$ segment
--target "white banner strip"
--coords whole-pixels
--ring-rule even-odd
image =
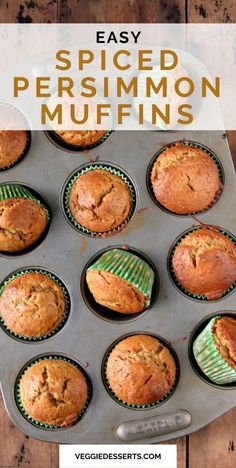
[[[60,459],[59,468],[133,468],[177,468],[177,445],[134,445],[130,446],[126,445],[60,445],[59,458]]]
[[[139,130],[211,130],[236,129],[235,109],[236,105],[235,83],[236,77],[235,43],[236,39],[236,24],[44,24],[0,24],[0,130],[24,129],[26,125],[33,130]]]

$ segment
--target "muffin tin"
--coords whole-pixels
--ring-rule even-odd
[[[29,152],[20,164],[0,174],[0,183],[17,181],[39,190],[48,201],[53,213],[50,229],[41,245],[23,255],[1,256],[0,267],[0,281],[19,269],[31,267],[52,271],[62,280],[70,294],[71,308],[68,320],[57,334],[40,342],[20,342],[1,330],[0,348],[2,359],[0,378],[5,406],[14,424],[29,436],[48,441],[73,444],[88,443],[154,443],[188,434],[199,429],[234,406],[236,402],[236,389],[209,385],[199,377],[193,369],[188,356],[188,344],[190,335],[198,322],[214,312],[235,311],[235,295],[230,293],[218,302],[192,301],[181,293],[170,281],[167,265],[168,253],[173,242],[183,232],[200,222],[217,225],[236,235],[236,194],[235,173],[227,142],[222,132],[128,132],[113,132],[102,145],[77,154],[59,150],[56,146],[51,145],[43,132],[32,132],[32,142]],[[206,212],[197,215],[197,220],[190,217],[177,217],[162,210],[153,203],[146,186],[146,172],[153,156],[161,147],[180,139],[193,140],[207,146],[215,152],[222,164],[225,176],[224,189],[218,202]],[[174,394],[159,407],[146,409],[140,411],[122,406],[107,393],[103,380],[103,359],[112,344],[122,336],[135,333],[156,334],[168,341],[176,352],[180,362],[180,379]],[[160,290],[156,301],[151,309],[129,320],[104,320],[99,314],[93,313],[84,301],[80,283],[84,267],[98,251],[117,245],[130,247],[139,250],[150,258],[156,267],[160,278]],[[75,230],[65,219],[63,213],[61,191],[69,175],[83,164],[95,161],[118,165],[134,179],[137,195],[137,210],[125,229],[110,237],[89,237]],[[72,427],[64,429],[45,429],[34,425],[21,414],[16,403],[15,386],[17,377],[26,364],[42,355],[52,356],[56,354],[62,355],[77,362],[91,378],[93,389],[92,398],[81,420]]]

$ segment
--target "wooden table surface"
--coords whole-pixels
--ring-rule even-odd
[[[0,22],[12,23],[17,22],[66,22],[70,23],[77,22],[131,22],[136,23],[197,22],[236,23],[236,0],[230,0],[130,0],[0,0]],[[236,464],[236,449],[234,440],[236,436],[236,408],[226,414],[203,429],[189,436],[173,440],[171,443],[177,443],[178,449],[178,468],[233,468]],[[58,468],[58,445],[37,441],[26,436],[13,425],[6,412],[0,397],[0,468],[15,468],[19,467],[34,468]],[[236,164],[236,132],[228,132],[228,137],[233,158]]]

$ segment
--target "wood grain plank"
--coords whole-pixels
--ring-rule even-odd
[[[7,414],[0,393],[0,419],[1,423],[0,440],[0,468],[31,468],[58,468],[58,448],[57,444],[46,443],[30,438],[24,434],[14,426]]]
[[[63,23],[64,22],[79,23],[84,22],[93,23],[107,23],[112,22],[117,23],[121,22],[130,23],[135,23],[170,22],[174,23],[185,22],[185,0],[126,0],[69,0],[58,0],[58,13],[59,21]]]
[[[193,434],[189,437],[189,468],[231,468],[236,466],[236,428],[235,424],[236,412],[236,408],[227,413],[223,416],[210,424],[197,433]]]
[[[187,10],[188,22],[193,23],[198,23],[202,22],[207,23],[236,23],[236,7],[235,0],[210,0],[206,1],[202,0],[188,0],[188,8]]]
[[[0,23],[6,22],[7,23],[33,23],[31,22],[46,23],[57,22],[57,0],[0,0]]]
[[[187,460],[187,456],[186,445],[187,437],[180,437],[182,438],[178,438],[171,440],[167,441],[163,443],[164,445],[175,444],[177,445],[177,468],[186,468]]]
[[[227,131],[227,136],[231,153],[234,163],[235,167],[236,170],[236,131]]]

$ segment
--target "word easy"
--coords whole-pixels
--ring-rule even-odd
[[[122,31],[118,33],[116,33],[113,31],[107,33],[104,31],[96,31],[96,42],[99,43],[123,43],[134,42],[136,45],[139,35],[140,37],[141,31],[136,32],[132,31],[128,32],[129,31]]]

